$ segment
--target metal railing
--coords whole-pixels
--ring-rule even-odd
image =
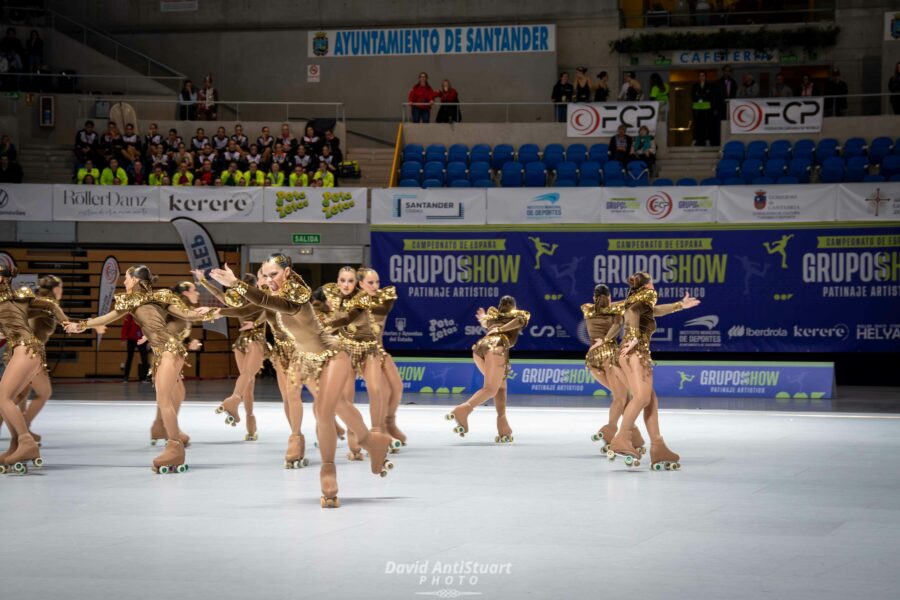
[[[835,20],[835,7],[826,8],[805,8],[753,11],[708,10],[656,11],[651,10],[641,13],[631,13],[620,9],[620,29],[637,29],[659,27],[680,27],[735,26],[823,22]]]

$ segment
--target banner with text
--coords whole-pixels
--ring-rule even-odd
[[[258,187],[239,188],[229,187],[207,187],[172,186],[160,188],[160,197],[161,220],[166,221],[181,217],[187,217],[202,222],[262,222],[262,188]]]
[[[823,222],[835,221],[837,186],[808,184],[804,185],[720,186],[717,205],[718,223]]]
[[[0,184],[0,220],[29,221],[52,221],[52,191],[50,186],[38,184]]]
[[[797,98],[755,99],[750,100],[736,99],[729,100],[730,129],[732,134],[812,133],[820,132],[822,127],[824,99],[820,97],[795,97]]]
[[[636,271],[648,271],[657,283],[660,304],[675,302],[688,293],[702,300],[700,307],[661,318],[652,345],[657,351],[812,352],[895,351],[900,341],[900,318],[896,309],[900,292],[900,234],[895,227],[793,227],[719,229],[713,226],[700,230],[483,231],[423,232],[372,231],[372,262],[384,285],[396,285],[400,298],[384,327],[387,348],[430,351],[467,350],[483,333],[474,316],[478,307],[494,306],[502,295],[513,294],[521,308],[531,311],[532,319],[516,346],[521,350],[584,350],[589,343],[579,306],[591,299],[595,283],[608,284],[616,300],[627,294],[627,278]]]
[[[264,221],[270,222],[329,223],[366,223],[368,219],[367,208],[367,188],[272,188],[265,189],[265,200]]]
[[[837,221],[900,221],[900,182],[881,182],[879,183],[851,183],[839,185],[837,195]]]
[[[160,221],[160,193],[159,188],[139,186],[112,186],[52,185],[53,209],[53,221],[128,221],[137,222]]]
[[[540,224],[563,223],[600,223],[602,209],[601,188],[489,188],[487,192],[487,224]]]
[[[467,55],[476,54],[552,52],[556,51],[555,26],[551,24],[529,25],[504,25],[403,28],[308,31],[308,57],[358,57],[436,55]]]
[[[607,187],[602,190],[602,209],[601,222],[606,223],[712,223],[716,221],[716,201],[718,188],[713,186],[659,187],[627,187],[623,188]]]
[[[571,103],[567,105],[567,137],[603,137],[608,138],[617,134],[617,130],[620,125],[625,125],[627,134],[633,136],[638,134],[640,127],[647,126],[651,134],[656,134],[659,110],[659,103],[654,101],[642,101],[640,102]]]
[[[458,225],[484,225],[486,221],[486,193],[484,189],[432,189],[395,188],[391,189],[373,189],[371,196],[371,223],[376,224],[409,224]]]

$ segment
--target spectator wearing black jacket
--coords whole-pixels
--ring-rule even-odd
[[[711,129],[713,125],[712,112],[712,106],[714,98],[714,93],[711,86],[707,81],[706,73],[700,70],[699,77],[699,81],[692,86],[693,145],[699,146],[710,145],[711,137]],[[718,125],[717,120],[714,124]]]
[[[336,162],[339,163],[343,161],[343,155],[340,144],[340,139],[335,135],[331,129],[325,131],[325,135],[324,146],[330,148],[330,152]]]
[[[825,84],[824,89],[825,100],[824,101],[824,116],[828,117],[832,116],[841,117],[845,115],[847,110],[847,102],[848,86],[841,78],[841,71],[835,67],[832,71],[832,75]]]
[[[567,114],[567,104],[572,101],[574,93],[574,89],[571,83],[569,83],[569,76],[567,72],[562,72],[559,77],[558,81],[554,86],[551,95],[551,99],[555,104],[555,114],[557,122],[566,122]]]
[[[91,120],[86,121],[83,129],[79,130],[76,134],[74,144],[74,151],[78,164],[83,164],[88,160],[92,160],[96,164],[100,164],[99,142],[100,136],[94,129],[94,122]]]
[[[0,138],[0,157],[7,157],[12,162],[17,162],[17,151],[16,147],[12,142],[10,136],[7,134],[3,134]]]
[[[631,159],[633,141],[631,137],[626,134],[626,126],[620,125],[617,130],[617,134],[610,139],[608,152],[611,160],[619,161],[624,167]]]
[[[720,123],[728,118],[728,101],[735,98],[737,93],[738,85],[736,81],[732,76],[732,68],[729,64],[722,67],[722,77],[713,84],[714,88],[714,110],[712,125],[710,133],[710,138],[712,145],[719,146],[721,137],[721,128]]]
[[[23,178],[23,172],[20,166],[15,162],[11,162],[8,157],[4,156],[0,158],[0,183],[21,183]]]

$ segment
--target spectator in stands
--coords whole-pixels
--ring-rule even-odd
[[[418,77],[418,81],[412,88],[408,95],[408,101],[411,105],[412,119],[413,123],[426,123],[430,122],[430,112],[433,102],[435,94],[428,82],[428,76],[426,72],[421,72]]]
[[[801,81],[800,94],[801,97],[811,97],[816,95],[814,85],[810,78],[807,74],[804,74]]]
[[[151,168],[158,166],[165,172],[169,172],[169,156],[163,152],[163,148],[162,144],[157,144],[152,146],[149,160],[149,164]]]
[[[179,95],[179,120],[186,120],[191,121],[196,120],[196,110],[197,94],[193,88],[192,80],[186,80]]]
[[[651,135],[647,126],[640,126],[638,137],[635,137],[632,148],[632,152],[634,159],[644,161],[648,167],[648,172],[651,177],[654,173],[657,146],[654,137]]]
[[[203,161],[201,168],[194,174],[194,182],[196,186],[199,182],[199,185],[211,186],[214,185],[216,177],[212,161],[208,158]]]
[[[82,181],[82,185],[95,185],[96,183],[96,179],[93,175],[89,174],[87,174]]]
[[[128,185],[148,185],[148,177],[143,164],[140,160],[135,160],[128,169],[126,169]]]
[[[576,68],[576,72],[575,81],[573,87],[573,101],[577,103],[585,103],[591,101],[591,89],[592,87],[590,79],[587,75],[587,68],[582,66]]]
[[[229,138],[224,127],[218,127],[216,135],[212,139],[212,145],[216,152],[221,156],[228,149]]]
[[[204,144],[208,143],[209,141],[205,134],[205,130],[202,128],[197,128],[195,136],[191,138],[190,143],[190,150],[195,153],[199,151],[203,148]]]
[[[441,104],[437,113],[436,122],[441,123],[452,123],[461,121],[461,111],[459,105],[459,95],[448,79],[444,79],[441,84],[441,88],[437,94]]]
[[[278,164],[281,170],[285,172],[290,169],[290,160],[288,155],[284,150],[284,148],[281,142],[277,142],[271,155],[267,163],[271,166],[275,164]]]
[[[624,78],[625,80],[620,90],[618,98],[621,101],[638,101],[642,99],[643,95],[641,84],[637,79],[634,71],[625,72]]]
[[[25,47],[26,60],[28,71],[32,73],[37,73],[43,64],[44,50],[44,42],[37,30],[32,29],[30,33],[29,38],[26,42]]]
[[[165,186],[170,186],[171,184],[171,179],[168,175],[164,175],[162,179],[162,185]]]
[[[264,125],[261,130],[261,135],[258,137],[256,142],[259,149],[263,156],[265,162],[268,162],[271,157],[274,148],[275,140],[270,134],[270,128]]]
[[[163,136],[159,133],[157,123],[150,123],[148,127],[148,133],[144,137],[143,149],[145,157],[149,159],[153,153],[153,147],[157,145],[161,146],[164,141]]]
[[[319,187],[335,187],[335,179],[333,174],[328,171],[327,164],[323,162],[319,166],[315,174],[314,179]]]
[[[117,124],[112,121],[108,121],[107,130],[100,138],[100,150],[105,164],[109,164],[109,161],[114,158],[118,159],[120,152],[123,147],[121,137],[117,128]]]
[[[659,102],[659,120],[666,122],[667,118],[668,98],[670,89],[668,84],[664,82],[658,73],[653,73],[650,77],[650,100]]]
[[[99,179],[100,175],[99,169],[95,167],[93,162],[91,159],[87,159],[84,163],[82,167],[77,170],[76,181],[79,184],[84,184],[86,178],[91,176],[92,183]]]
[[[277,187],[283,187],[285,180],[285,176],[281,169],[280,165],[277,163],[272,163],[270,172],[266,175],[266,179],[269,185]]]
[[[250,146],[249,152],[245,154],[244,158],[245,162],[248,166],[251,164],[255,164],[259,167],[261,167],[263,162],[263,158],[258,149],[257,145],[255,143]]]
[[[140,161],[142,153],[141,140],[140,136],[135,132],[133,124],[129,123],[125,125],[125,133],[122,137],[122,149],[121,153],[124,165],[129,165],[136,161]]]
[[[16,29],[10,26],[6,31],[6,36],[0,43],[0,51],[7,60],[10,68],[13,72],[21,72],[23,69],[22,57],[24,53],[24,50],[20,40],[16,36]]]
[[[107,167],[103,169],[100,178],[100,185],[120,185],[125,181],[127,184],[128,179],[126,171],[120,167],[117,159],[112,158],[109,162]],[[118,180],[119,184],[115,184],[116,180]]]
[[[610,93],[609,88],[609,77],[607,71],[600,71],[597,75],[597,80],[594,86],[594,102],[604,102],[608,101]]]
[[[3,134],[0,138],[0,157],[7,157],[12,162],[17,162],[17,151],[16,147],[12,142],[10,136],[7,134]]]
[[[722,75],[719,80],[713,84],[714,97],[713,112],[713,120],[711,124],[710,137],[711,144],[714,146],[719,146],[721,137],[721,122],[727,119],[728,115],[728,102],[736,97],[737,89],[737,83],[732,76],[732,69],[731,65],[724,65],[722,69]]]
[[[710,130],[712,126],[712,110],[713,92],[710,85],[707,82],[707,77],[705,71],[699,71],[699,81],[693,84],[692,89],[693,140],[692,145],[699,146],[710,145]]]
[[[776,81],[771,93],[770,92],[770,97],[790,97],[794,96],[793,90],[785,83],[783,74],[779,73],[776,76]]]
[[[737,97],[742,98],[759,98],[759,89],[752,74],[744,74],[742,78],[742,83],[737,93]]]
[[[138,366],[138,381],[142,382],[146,380],[149,373],[148,348],[146,343],[140,345],[139,341],[143,338],[143,334],[139,326],[131,314],[127,314],[122,322],[121,333],[122,345],[127,346],[127,353],[124,368],[124,383],[129,381],[135,350],[139,351],[140,357],[140,363]]]
[[[307,153],[306,146],[300,146],[297,151],[293,159],[295,167],[297,165],[301,166],[308,171],[313,171],[316,166],[316,160],[313,155]]]
[[[153,165],[153,169],[149,176],[149,184],[152,186],[158,186],[163,185],[163,180],[165,176],[164,170],[160,164]]]
[[[210,161],[214,171],[220,170],[219,164],[222,164],[218,154],[208,142],[195,157],[195,164],[196,168],[201,168],[205,160],[206,161]]]
[[[231,138],[235,141],[242,152],[246,152],[249,148],[249,139],[243,132],[243,128],[241,124],[236,124],[234,128],[234,132]]]
[[[338,164],[331,152],[329,147],[325,146],[322,149],[322,154],[318,158],[319,165],[326,165],[327,171],[333,175],[335,185],[337,185],[338,169],[337,170]]]
[[[308,153],[313,156],[317,156],[321,151],[322,145],[322,141],[312,125],[307,125],[304,135],[302,139],[302,143],[306,148]]]
[[[291,134],[289,125],[283,124],[281,127],[280,135],[279,139],[283,146],[285,151],[289,154],[292,154],[296,152],[298,147],[298,142]]]
[[[617,134],[610,139],[608,148],[609,156],[611,160],[619,161],[624,166],[631,158],[633,141],[631,137],[627,135],[625,125],[619,125],[617,129]]]
[[[900,62],[895,63],[895,69],[888,83],[888,89],[891,94],[890,99],[894,115],[895,114],[900,114]]]
[[[235,161],[230,161],[227,168],[221,175],[221,181],[223,186],[238,186],[243,184],[243,174],[238,169],[238,163]]]
[[[21,183],[23,178],[23,173],[22,169],[17,162],[13,162],[6,156],[2,156],[0,159],[0,183]]]
[[[243,164],[244,153],[243,153],[234,139],[230,139],[226,150],[222,156],[222,160],[229,162],[235,162],[239,164]]]
[[[339,164],[343,161],[343,154],[340,145],[340,139],[335,135],[331,129],[325,131],[324,147],[325,146],[329,147],[336,163]]]
[[[557,82],[554,86],[551,95],[551,99],[555,104],[555,113],[557,122],[566,122],[567,116],[567,104],[571,102],[574,94],[574,89],[571,83],[569,83],[569,76],[567,72],[561,72]]]
[[[192,153],[188,152],[184,144],[179,144],[178,151],[174,154],[172,159],[170,162],[170,168],[177,169],[181,164],[186,163],[191,167],[194,163],[194,158]]]
[[[847,110],[847,102],[848,86],[841,78],[841,71],[837,68],[833,68],[831,76],[825,85],[824,94],[825,98],[824,105],[824,116],[828,117],[831,116],[841,117],[845,115]]]
[[[80,130],[76,133],[74,145],[74,151],[76,158],[78,164],[84,164],[87,160],[91,160],[95,162],[100,159],[99,146],[99,135],[94,129],[94,123],[91,119],[85,122],[84,128]]]
[[[289,178],[289,183],[290,187],[306,187],[309,185],[308,176],[302,166],[296,165]]]
[[[243,182],[245,186],[263,186],[265,181],[265,176],[264,171],[260,170],[257,163],[250,163],[248,169],[244,174],[244,180]]]
[[[175,174],[172,179],[173,185],[177,186],[192,185],[194,177],[190,170],[191,163],[185,161],[179,163],[178,171]]]
[[[218,116],[216,102],[218,98],[217,92],[213,86],[212,74],[208,74],[204,79],[203,87],[198,91],[197,96],[198,104],[197,115],[199,120],[216,121]]]
[[[164,147],[165,151],[169,156],[170,161],[179,148],[182,144],[183,140],[178,134],[175,128],[169,130],[168,136],[164,143]]]

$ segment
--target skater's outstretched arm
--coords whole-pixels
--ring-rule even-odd
[[[689,294],[686,294],[684,298],[680,301],[673,303],[659,305],[659,303],[653,307],[653,316],[665,316],[681,310],[689,309],[695,307],[700,304],[699,300],[690,296]]]
[[[129,314],[129,310],[118,310],[114,309],[104,315],[85,320],[78,322],[68,322],[65,326],[66,333],[81,333],[87,329],[111,324]]]
[[[211,309],[208,307],[201,307],[197,309],[189,308],[184,308],[174,304],[169,304],[166,309],[170,314],[186,321],[215,321],[218,317],[218,309]]]
[[[69,322],[70,320],[62,310],[58,304],[44,298],[32,298],[30,305],[34,308],[45,311],[51,314],[60,322]]]

